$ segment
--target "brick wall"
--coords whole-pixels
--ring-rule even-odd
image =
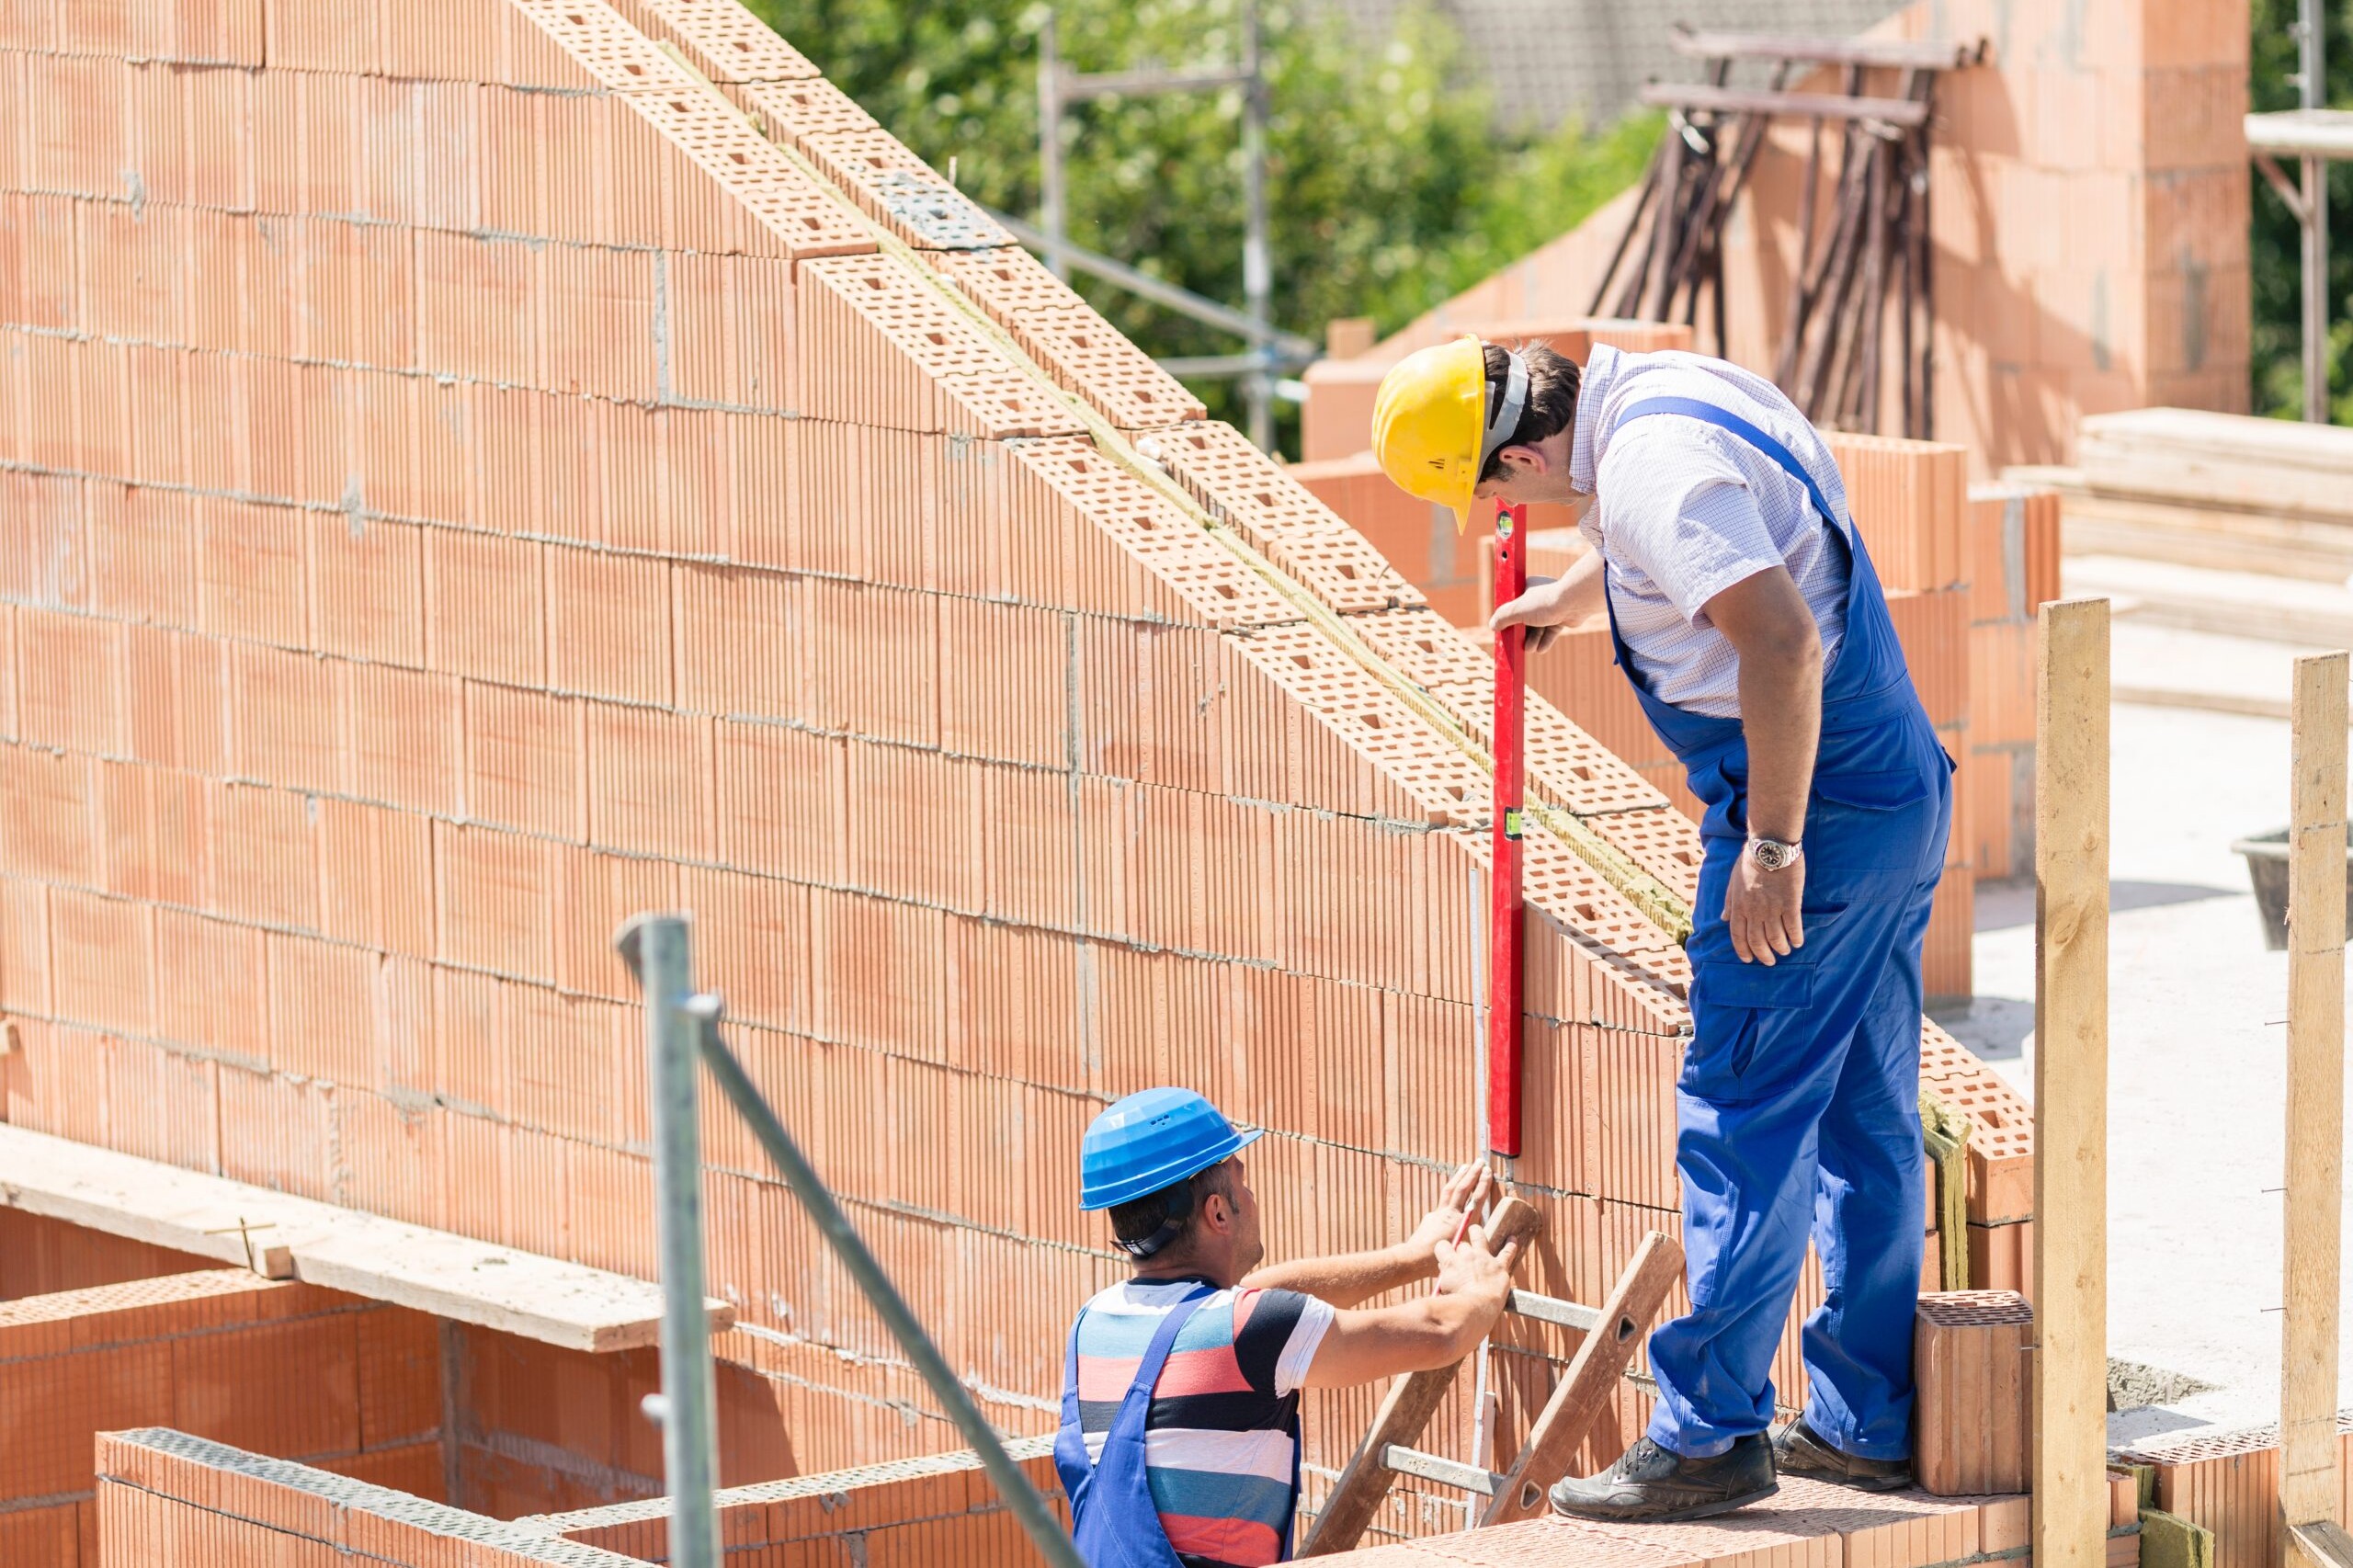
[[[1036,1561],[1034,1551],[971,1449],[722,1491],[716,1498],[728,1568],[788,1568],[809,1562],[863,1563],[1024,1564]],[[656,1562],[668,1562],[665,1500],[520,1520],[528,1528]],[[1015,1440],[1007,1450],[1066,1526],[1068,1516],[1052,1460],[1051,1437]]]
[[[2154,1471],[2154,1506],[2188,1519],[2214,1535],[2213,1568],[2264,1568],[2281,1560],[2285,1545],[2279,1503],[2278,1434],[2274,1426],[2232,1433],[2152,1439],[2119,1453],[2116,1462],[2152,1466]],[[2353,1419],[2340,1412],[2338,1518],[2353,1489]]]
[[[25,1568],[68,1568],[89,1563],[94,1435],[115,1427],[169,1424],[192,1433],[431,1495],[440,1493],[444,1465],[441,1383],[434,1319],[316,1288],[260,1278],[245,1271],[214,1269],[27,1298],[0,1305],[0,1449],[8,1458],[0,1476],[0,1560]]]
[[[994,1420],[1026,1435],[1051,1427],[1069,1313],[1124,1269],[1074,1201],[1079,1132],[1108,1098],[1154,1082],[1188,1082],[1270,1134],[1251,1152],[1272,1246],[1296,1254],[1392,1240],[1476,1147],[1473,945],[1485,857],[1484,659],[1327,508],[1196,404],[747,15],[726,5],[465,0],[383,7],[372,32],[327,3],[186,3],[115,37],[73,9],[0,36],[0,79],[36,107],[0,148],[0,605],[15,678],[0,724],[0,1003],[20,1032],[6,1111],[18,1123],[642,1276],[654,1269],[640,1022],[609,936],[636,909],[695,909],[699,979],[726,993],[735,1046]],[[1562,844],[1531,836],[1527,1150],[1512,1175],[1554,1215],[1528,1281],[1596,1301],[1646,1228],[1676,1224],[1668,1142],[1686,967],[1678,948]],[[721,1353],[749,1378],[743,1451],[818,1471],[926,1453],[957,1439],[732,1118],[706,1121],[711,1283],[742,1314]],[[1540,701],[1530,784],[1689,897],[1692,831],[1656,790]],[[505,1424],[486,1506],[569,1506],[578,1477],[532,1446],[570,1421],[558,1395]],[[613,1377],[587,1389],[590,1470],[618,1488],[650,1472]],[[1570,1345],[1533,1327],[1497,1365],[1512,1443]],[[1370,1413],[1364,1393],[1310,1401],[1308,1461],[1336,1466]],[[1470,1414],[1458,1401],[1430,1441],[1467,1449]],[[681,71],[647,32],[673,40],[733,104]]]
[[[395,1568],[439,1568],[460,1561],[473,1568],[524,1568],[543,1563],[573,1568],[619,1568],[636,1560],[585,1545],[554,1540],[375,1484],[290,1461],[266,1458],[165,1427],[108,1433],[97,1440],[97,1555],[87,1561],[97,1568],[244,1568],[245,1564],[360,1559]]]
[[[0,1301],[149,1278],[159,1275],[212,1270],[220,1267],[216,1260],[115,1236],[15,1209],[0,1209]]]

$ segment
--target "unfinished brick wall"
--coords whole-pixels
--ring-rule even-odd
[[[0,1307],[0,1560],[16,1568],[70,1568],[91,1558],[94,1435],[117,1427],[162,1425],[427,1495],[440,1494],[444,1467],[441,1383],[434,1319],[334,1292],[234,1270],[213,1269],[26,1298]]]
[[[150,1278],[160,1275],[212,1270],[221,1267],[215,1260],[104,1233],[15,1209],[0,1209],[0,1301]]]
[[[2153,1467],[2154,1473],[2154,1506],[2183,1517],[2213,1534],[2212,1568],[2266,1568],[2282,1559],[2285,1543],[2279,1503],[2278,1433],[2274,1426],[2232,1433],[2152,1439],[2119,1452],[2115,1462]],[[2353,1417],[2339,1415],[2339,1494],[2336,1517],[2342,1517],[2353,1490]]]
[[[269,1459],[167,1428],[150,1427],[105,1434],[97,1439],[97,1550],[86,1568],[242,1568],[251,1563],[360,1560],[394,1568],[439,1568],[460,1561],[471,1568],[623,1568],[636,1560],[588,1546],[559,1540],[381,1486],[287,1460]]]
[[[466,1324],[448,1324],[441,1339],[449,1402],[449,1485],[425,1494],[494,1519],[609,1505],[662,1494],[661,1434],[640,1409],[643,1397],[659,1390],[658,1353],[652,1347],[604,1354],[567,1350]],[[736,1363],[722,1360],[717,1369],[720,1479],[731,1486],[790,1475],[797,1471],[782,1386]]]
[[[711,0],[388,4],[356,28],[340,5],[184,0],[117,37],[78,10],[14,14],[0,72],[29,108],[2,147],[0,591],[16,678],[0,719],[0,1002],[21,1034],[6,1110],[19,1123],[641,1276],[654,1270],[640,1016],[609,936],[636,909],[695,909],[699,978],[727,994],[736,1048],[995,1420],[1029,1435],[1052,1426],[1069,1313],[1123,1267],[1074,1201],[1080,1131],[1108,1098],[1158,1081],[1191,1083],[1269,1134],[1250,1157],[1275,1247],[1293,1254],[1392,1240],[1480,1143],[1472,1061],[1485,841],[1487,665],[1364,540],[1159,372],[744,11]],[[1648,1228],[1676,1229],[1671,1107],[1688,971],[1678,947],[1557,839],[1530,835],[1527,1151],[1512,1176],[1553,1216],[1526,1282],[1597,1301]],[[720,1352],[760,1394],[744,1404],[770,1460],[824,1470],[938,1450],[956,1438],[730,1115],[706,1117],[711,1285],[741,1312]],[[1691,826],[1643,778],[1538,701],[1530,787],[1688,899],[1698,866]],[[1506,1448],[1542,1401],[1571,1338],[1521,1323],[1496,1358]],[[1366,1392],[1311,1401],[1307,1460],[1328,1475],[1370,1412]],[[497,1506],[569,1506],[563,1476],[506,1472]],[[599,1449],[613,1481],[647,1474],[643,1433],[610,1426]],[[564,1407],[552,1396],[491,1446],[523,1458]],[[1382,1528],[1424,1530],[1460,1512],[1404,1492]],[[1471,1412],[1460,1394],[1430,1440],[1467,1452]],[[1644,1414],[1631,1388],[1597,1456]]]
[[[787,1568],[806,1562],[992,1565],[1029,1564],[1037,1555],[972,1449],[721,1491],[716,1499],[728,1568]],[[666,1499],[517,1521],[526,1528],[654,1562],[668,1562]],[[1051,1455],[1051,1437],[1016,1439],[1007,1451],[1066,1524],[1068,1517]]]

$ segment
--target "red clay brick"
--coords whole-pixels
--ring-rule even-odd
[[[424,535],[426,660],[434,669],[529,687],[546,679],[542,604],[544,599],[540,547],[531,541],[434,528]]]
[[[551,548],[548,553],[550,685],[569,691],[642,702],[667,703],[671,694],[669,568],[661,561],[587,550]]]

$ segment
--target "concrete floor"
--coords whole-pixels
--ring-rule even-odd
[[[2276,1418],[2279,1329],[2285,955],[2266,950],[2244,862],[2228,848],[2233,838],[2286,824],[2290,726],[2279,720],[2132,703],[2112,709],[2109,1355],[2213,1384],[2211,1390],[2110,1417],[2115,1442],[2197,1425],[2243,1426]],[[1975,952],[1978,995],[1965,1013],[1941,1019],[2030,1098],[2032,1094],[2033,897],[2031,885],[1981,885]],[[2118,683],[2173,668],[2211,683],[2231,641],[2120,623],[2114,650]],[[2285,698],[2289,650],[2273,648],[2268,657],[2240,657],[2234,687]],[[2353,1371],[2353,1333],[2347,1334],[2344,1366]]]

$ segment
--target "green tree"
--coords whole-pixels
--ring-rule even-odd
[[[2302,407],[2301,230],[2265,180],[2257,178],[2250,242],[2252,296],[2252,405],[2257,413],[2300,418]],[[2353,323],[2345,318],[2345,302],[2353,292],[2353,163],[2328,165],[2329,299],[2332,303],[2329,363],[2330,398],[2335,423],[2353,425]],[[2299,108],[2297,40],[2291,29],[2297,16],[2297,0],[2253,0],[2249,84],[2251,106],[2261,113]],[[2353,103],[2353,34],[2345,6],[2328,3],[2323,6],[2326,88],[2324,100],[2333,107]],[[2291,180],[2298,176],[2291,164],[2285,165]]]
[[[1333,317],[1370,315],[1389,331],[1571,226],[1640,175],[1659,122],[1642,115],[1595,136],[1574,123],[1550,133],[1495,130],[1492,98],[1465,68],[1456,33],[1432,10],[1406,10],[1388,38],[1360,37],[1328,11],[1272,0],[1262,6],[1270,108],[1268,183],[1277,324],[1313,336]],[[1037,40],[1048,6],[1035,0],[753,0],[752,6],[888,128],[982,203],[1017,214],[1038,210]],[[1239,90],[1074,105],[1065,128],[1069,233],[1074,240],[1211,298],[1240,305],[1243,172]],[[1239,58],[1240,0],[1061,0],[1053,8],[1061,54],[1080,71],[1212,63]],[[1073,280],[1101,312],[1150,352],[1165,356],[1234,352],[1236,339],[1083,277]],[[1230,382],[1200,382],[1194,388],[1221,417],[1235,417],[1239,401]]]

